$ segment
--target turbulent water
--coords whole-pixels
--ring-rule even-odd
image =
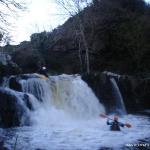
[[[62,76],[58,76],[50,77],[49,80],[34,79],[22,80],[20,82],[22,86],[23,90],[23,92],[33,94],[39,101],[35,100],[33,103],[34,108],[35,106],[35,111],[34,111],[32,116],[31,117],[37,116],[41,118],[48,118],[50,122],[57,120],[54,118],[60,118],[60,119],[65,116],[67,116],[76,119],[83,119],[92,118],[96,116],[101,112],[105,112],[104,106],[101,104],[90,88],[89,88],[85,82],[81,80],[80,76],[79,76],[60,75]],[[43,122],[37,118],[36,119],[39,123]]]
[[[74,76],[62,75],[58,76],[50,77],[48,80],[36,78],[32,78],[25,80],[21,80],[19,81],[22,86],[23,92],[29,94],[34,110],[30,112],[31,126],[26,126],[8,129],[0,129],[0,136],[4,139],[5,145],[8,149],[13,150],[16,142],[16,150],[97,150],[103,147],[111,147],[115,149],[115,150],[119,149],[126,144],[135,143],[138,139],[142,139],[150,136],[150,132],[149,129],[150,125],[149,118],[142,116],[126,115],[119,120],[124,123],[128,122],[128,123],[132,124],[132,128],[123,128],[121,132],[114,132],[109,130],[109,126],[106,125],[106,119],[100,118],[98,114],[106,112],[103,105],[102,105],[85,82],[81,80],[80,76]]]
[[[120,119],[123,121],[132,123],[132,128],[128,129],[129,128],[124,128],[121,132],[117,132],[109,131],[109,127],[106,124],[106,120],[98,118],[83,121],[79,120],[75,120],[67,119],[63,118],[57,122],[45,122],[44,125],[37,125],[29,127],[23,127],[11,129],[3,131],[4,138],[6,143],[5,144],[8,148],[13,149],[16,141],[16,137],[18,137],[17,144],[17,150],[34,150],[38,149],[43,150],[97,150],[102,147],[111,147],[115,149],[115,150],[119,149],[127,144],[136,143],[138,139],[142,139],[150,135],[149,127],[150,123],[149,124],[148,118],[145,117],[128,115]]]

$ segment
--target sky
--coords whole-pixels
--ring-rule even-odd
[[[64,15],[66,16],[61,15],[62,13],[61,9],[60,11],[60,7],[58,7],[56,3],[55,3],[51,0],[28,0],[27,5],[28,9],[26,11],[22,12],[21,11],[19,15],[17,18],[12,20],[12,22],[14,25],[14,26],[11,32],[12,38],[15,44],[17,44],[25,40],[30,40],[30,36],[32,33],[36,33],[44,31],[50,31],[58,26],[62,24],[66,21],[68,16]]]
[[[68,16],[60,15],[63,14],[62,11],[54,1],[55,0],[26,0],[28,9],[26,11],[22,12],[19,13],[19,17],[18,17],[14,20],[13,18],[12,22],[14,26],[12,31],[11,32],[13,42],[14,40],[13,44],[18,44],[23,41],[28,40],[26,41],[30,40],[30,36],[32,33],[36,33],[44,31],[50,31],[58,26],[62,24],[67,20]],[[150,0],[145,0],[148,2],[150,2]]]

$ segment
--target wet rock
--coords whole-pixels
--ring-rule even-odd
[[[28,94],[24,94],[23,100],[28,108],[31,110],[35,110],[34,109],[30,100],[30,98]]]
[[[128,109],[129,112],[133,112],[142,110],[146,109],[150,109],[150,101],[149,103],[150,95],[150,80],[148,79],[140,79],[132,77],[127,77],[125,78],[120,78],[118,82],[118,85],[123,96],[125,104]]]
[[[33,78],[40,78],[40,75],[38,74],[19,74],[21,75],[12,76],[10,77],[9,84],[9,88],[17,91],[22,92],[22,87],[20,83],[18,82],[21,80],[27,80]]]
[[[18,79],[15,77],[11,77],[9,81],[9,87],[14,90],[19,91],[21,92],[22,90],[21,84],[20,84]]]
[[[15,75],[21,73],[21,70],[18,65],[11,60],[11,56],[7,54],[3,53],[5,54],[1,53],[3,54],[0,53],[0,76],[2,77],[11,75]]]
[[[86,74],[82,75],[82,79],[88,83],[88,84],[93,90],[96,95],[106,107],[106,111],[109,113],[112,111],[113,107],[115,101],[112,92],[112,88],[109,79],[113,77],[117,83],[118,86],[123,98],[126,108],[129,113],[133,113],[139,111],[147,109],[150,109],[150,101],[149,103],[150,95],[150,79],[142,79],[130,76],[118,75],[112,73],[106,72],[101,72],[97,73],[93,73],[88,75]]]
[[[118,76],[115,75],[117,74],[109,73],[110,74],[104,73],[98,73],[94,74],[86,75],[82,76],[82,79],[86,81],[88,84],[93,90],[96,96],[99,98],[100,102],[104,104],[105,108],[107,113],[111,113],[115,111],[116,109],[117,103],[116,99],[116,95],[115,95],[113,87],[111,82],[110,79],[113,78],[117,80],[118,80]]]
[[[19,92],[17,93],[14,91],[13,90],[0,88],[0,127],[2,127],[6,128],[18,126],[26,124],[27,125],[28,125],[30,121],[28,113],[28,110],[25,104],[22,99],[23,95],[20,93]]]

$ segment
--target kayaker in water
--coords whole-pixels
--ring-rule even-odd
[[[108,117],[107,121],[107,125],[110,125],[110,130],[113,131],[120,131],[120,127],[124,127],[125,125],[125,124],[118,122],[118,116],[114,116],[114,119],[112,120],[111,121]]]

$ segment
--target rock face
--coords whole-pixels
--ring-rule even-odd
[[[29,122],[28,109],[25,103],[29,105],[28,100],[27,101],[26,95],[23,94],[18,92],[18,93],[13,91],[13,90],[8,89],[0,88],[0,127],[4,127],[8,128],[9,127],[13,127],[27,124],[28,126]],[[24,103],[23,99],[26,99],[26,100]]]
[[[117,81],[119,77],[120,76],[111,73],[107,74],[108,73],[99,73],[101,74],[96,74],[84,75],[83,74],[82,79],[86,81],[91,88],[92,88],[96,95],[104,105],[106,109],[106,112],[109,113],[115,112],[120,114],[117,110],[117,106],[118,104],[116,96],[117,93],[114,93],[114,87],[111,82],[111,78],[117,79],[115,80]]]
[[[149,109],[150,107],[150,79],[140,79],[126,76],[124,77],[120,77],[118,84],[120,88],[120,90],[124,98],[124,99],[126,106],[130,112],[138,110],[147,109]]]
[[[141,110],[148,109],[150,108],[150,102],[149,104],[150,94],[150,79],[138,79],[133,77],[125,76],[118,76],[112,73],[98,73],[96,74],[84,75],[83,74],[82,79],[86,81],[91,88],[92,88],[96,95],[106,107],[106,111],[109,113],[111,113],[114,105],[115,105],[115,101],[112,90],[112,87],[110,83],[110,78],[114,78],[119,88],[123,98],[127,112],[132,113],[130,112],[134,113]]]
[[[6,128],[24,125],[28,125],[32,122],[31,121],[29,113],[34,110],[32,103],[32,101],[33,97],[29,94],[25,93],[22,91],[22,87],[19,81],[22,79],[26,80],[30,78],[40,78],[41,76],[37,74],[23,74],[21,75],[11,76],[5,81],[7,82],[2,84],[4,85],[1,87],[0,88],[0,127]]]
[[[11,56],[7,54],[3,53],[0,52],[0,84],[2,81],[2,77],[4,76],[13,75],[21,73],[21,70],[16,63],[15,63],[11,60]]]
[[[22,92],[22,88],[20,84],[18,79],[15,77],[11,77],[9,81],[9,85],[10,89],[11,89]]]

